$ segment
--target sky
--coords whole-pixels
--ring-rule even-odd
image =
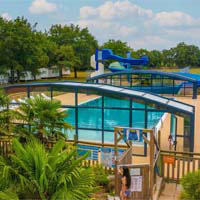
[[[128,43],[129,46],[136,50],[141,48],[145,48],[149,50],[158,49],[158,50],[167,49],[174,47],[180,42],[184,42],[187,44],[193,44],[200,47],[200,0],[0,0],[0,16],[9,20],[14,19],[19,16],[23,16],[29,20],[33,25],[36,21],[38,24],[38,30],[48,30],[52,24],[57,24],[68,25],[71,23],[76,24],[83,28],[87,27],[99,42],[99,44],[102,44],[110,39],[121,40]]]

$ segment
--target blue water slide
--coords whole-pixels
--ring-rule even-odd
[[[100,61],[113,60],[120,62],[120,63],[129,64],[132,66],[143,66],[148,64],[149,60],[147,56],[144,56],[139,59],[129,58],[124,58],[120,56],[113,54],[112,50],[106,49],[100,51],[98,50],[97,50],[95,58],[96,62]]]

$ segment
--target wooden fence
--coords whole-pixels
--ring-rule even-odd
[[[181,152],[169,151],[161,151],[161,176],[165,178],[164,179],[168,181],[179,182],[181,178],[189,172],[193,172],[199,170],[200,168],[200,153]]]
[[[8,156],[9,155],[13,152],[12,147],[12,140],[8,138],[6,139],[0,140],[0,155],[4,156]]]
[[[4,139],[0,139],[0,156],[4,156],[4,157],[8,156],[13,153],[12,144],[12,138],[2,138]],[[86,167],[98,165],[101,165],[100,160],[83,160],[82,162],[82,166]],[[55,142],[56,141],[45,141],[43,142],[45,146],[47,149],[51,149],[54,146]],[[114,168],[103,166],[102,166],[104,169],[106,173],[113,174],[114,172]],[[69,142],[67,141],[66,141],[67,143]],[[71,141],[70,143],[72,144]],[[82,145],[84,145],[83,143]]]

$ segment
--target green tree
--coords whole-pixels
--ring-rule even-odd
[[[85,28],[82,29],[78,26],[72,24],[68,26],[67,25],[63,26],[59,25],[54,25],[50,28],[49,33],[49,38],[59,46],[59,48],[62,46],[70,46],[73,48],[74,52],[74,57],[67,59],[71,59],[71,63],[74,63],[74,65],[71,65],[71,69],[75,71],[74,72],[75,78],[77,78],[77,70],[83,70],[87,68],[90,64],[90,57],[94,54],[96,49],[98,46],[97,40],[94,37],[88,30],[89,29]]]
[[[80,167],[81,162],[89,155],[87,154],[81,157],[76,158],[77,154],[77,149],[67,145],[62,140],[56,143],[56,144],[50,152],[46,150],[41,143],[33,138],[24,146],[14,139],[13,144],[13,148],[16,154],[12,154],[8,160],[1,157],[0,162],[0,199],[39,199],[43,200],[50,199],[66,199],[77,200],[88,199],[93,191],[94,181],[92,172],[90,168],[86,168]]]
[[[14,110],[10,110],[10,107],[11,99],[6,95],[2,92],[0,92],[0,135],[2,136],[6,136],[13,135],[15,128],[15,126],[13,122],[15,120],[18,113]]]
[[[70,69],[74,68],[75,68],[76,65],[80,63],[80,62],[79,58],[75,56],[75,53],[72,46],[69,46],[63,45],[59,47],[56,52],[56,62],[59,69],[60,78],[62,78],[62,73],[63,69],[72,68]],[[75,74],[77,71],[74,69]],[[75,75],[75,78],[77,78],[77,75]]]
[[[12,83],[15,79],[16,76],[19,82],[21,76],[25,76],[27,71],[30,71],[34,76],[38,73],[38,69],[43,66],[47,65],[48,61],[48,58],[42,48],[40,34],[36,30],[36,23],[32,26],[26,19],[22,17],[22,18],[18,17],[17,19],[8,21],[0,19],[0,28],[0,52],[1,56],[0,61],[0,67],[5,71],[9,70]]]
[[[174,54],[175,61],[177,66],[197,66],[199,64],[200,58],[200,51],[198,47],[194,45],[188,45],[182,42],[183,43],[179,43],[174,49]]]
[[[63,128],[64,130],[72,128],[69,124],[64,121],[67,117],[67,116],[66,112],[61,110],[61,105],[60,101],[56,100],[50,100],[46,99],[41,96],[35,96],[34,98],[30,98],[25,100],[25,102],[21,104],[18,110],[19,110],[19,117],[22,122],[27,123],[32,126],[32,132],[37,134],[40,139],[44,138],[42,137],[47,136],[54,137],[52,136],[61,137],[65,137],[65,134],[63,134]],[[27,130],[25,127],[25,131],[27,132]]]
[[[150,67],[154,67],[158,68],[161,67],[162,61],[162,53],[160,51],[156,50],[153,50],[149,52],[148,55],[150,61],[149,65]]]
[[[100,48],[101,49],[110,49],[112,50],[114,54],[124,57],[126,57],[126,55],[128,52],[132,52],[133,50],[129,47],[127,43],[120,40],[114,40],[112,39],[102,45]]]
[[[175,60],[174,55],[175,57],[174,50],[173,48],[172,48],[168,50],[164,49],[162,52],[162,66],[169,67],[173,67],[177,64],[175,64]]]

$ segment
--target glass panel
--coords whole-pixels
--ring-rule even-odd
[[[126,100],[118,98],[119,99],[109,97],[105,97],[104,100],[104,107],[110,107],[117,108],[115,107],[122,108],[129,108],[130,102],[129,100]]]
[[[65,118],[65,122],[66,122],[75,127],[75,109],[73,108],[68,108],[70,109],[66,109],[66,113],[67,117]]]
[[[61,101],[62,105],[66,105],[75,106],[75,91],[74,89],[70,89],[63,86],[59,86],[57,87],[53,87],[53,99],[56,99]]]
[[[119,86],[120,86],[120,75],[114,75],[116,76],[112,76],[112,85]]]
[[[175,140],[176,130],[176,118],[173,113],[172,115],[171,113],[171,118],[170,131],[170,135],[172,136],[173,140]]]
[[[131,75],[132,74],[125,74],[127,75],[122,75],[121,84],[121,86],[128,87],[130,87]]]
[[[189,152],[190,150],[190,142],[189,138],[184,138],[184,151],[185,151]]]
[[[109,143],[114,144],[114,132],[106,132],[105,130],[104,135],[104,143]]]
[[[162,77],[164,78],[163,81],[163,86],[173,86],[173,79],[170,79],[166,77]]]
[[[90,89],[86,90],[88,89],[82,89],[80,90],[79,88],[78,97],[78,104],[79,106],[96,107],[102,107],[102,101],[101,94],[98,94],[98,92],[94,90]]]
[[[78,130],[78,133],[79,141],[90,141],[97,142],[101,143],[102,141],[102,133],[101,131],[85,130]]]
[[[65,133],[67,137],[67,139],[72,140],[74,140],[75,130],[74,129],[72,130],[67,130]]]
[[[133,100],[132,104],[132,108],[140,108],[144,109],[145,107],[145,102],[143,100],[134,98],[131,100]]]
[[[12,100],[16,100],[23,99],[27,97],[27,88],[25,87],[12,87],[10,88],[5,88],[5,92]]]
[[[151,128],[150,129],[156,126],[159,121],[163,115],[165,113],[161,112],[148,112],[148,115],[147,128]]]
[[[114,126],[120,126],[129,127],[129,111],[127,110],[117,110],[105,109],[104,112],[104,129],[109,130],[114,130]]]
[[[133,110],[132,113],[132,127],[137,128],[145,128],[145,112],[143,111]]]
[[[104,143],[110,144],[114,144],[114,132],[110,132],[106,131],[104,133]],[[119,144],[121,144],[125,145],[125,144],[124,140],[120,140]]]
[[[190,122],[191,124],[190,120],[191,122],[190,117],[189,118],[188,116],[184,118],[184,136],[190,136],[190,127],[191,125]]]
[[[86,94],[85,96],[83,95],[81,96],[79,96],[79,102],[82,102],[78,104],[80,105],[78,106],[83,107],[102,107],[102,98],[99,96],[93,97],[89,96],[89,98]]]
[[[153,87],[158,86],[162,86],[162,79],[160,79],[156,78],[158,79],[153,79],[152,81],[152,85]]]
[[[87,108],[79,108],[78,111],[78,127],[81,128],[86,128],[101,129],[102,125],[102,111],[101,109]]]
[[[30,90],[30,96],[31,98],[37,95],[40,95],[47,99],[50,99],[51,94],[50,93],[50,87],[46,86],[33,86],[35,87],[31,87]]]

